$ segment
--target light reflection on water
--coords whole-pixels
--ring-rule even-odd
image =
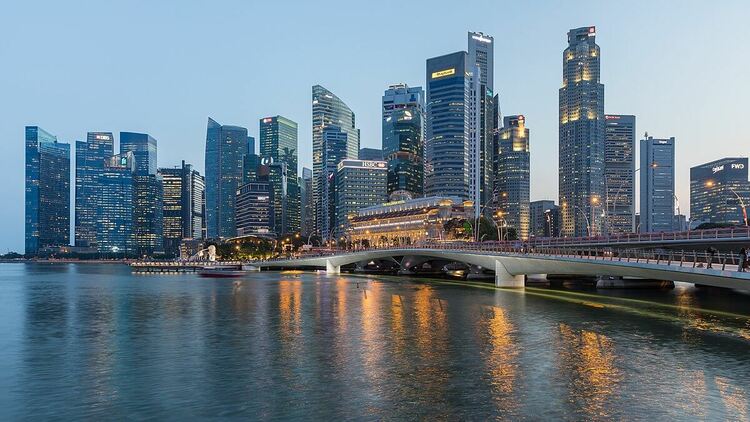
[[[240,280],[200,279],[193,275],[133,276],[126,267],[101,265],[0,265],[0,419],[89,419],[230,417],[258,419],[561,419],[748,420],[750,298],[734,295],[703,295],[681,287],[672,292],[576,292],[532,289],[522,292],[366,277],[253,273]]]

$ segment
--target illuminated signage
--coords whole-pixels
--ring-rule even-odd
[[[344,160],[339,163],[338,168],[339,170],[346,167],[351,168],[363,168],[386,169],[388,164],[384,161],[355,160]]]
[[[265,166],[267,166],[271,164],[273,164],[273,158],[271,157],[263,157],[261,160],[261,164]]]
[[[524,115],[519,115],[518,118],[519,121],[524,121],[525,119]]]
[[[724,170],[724,165],[719,165],[721,166],[716,166],[712,168],[713,173],[716,173]]]
[[[272,122],[273,119],[270,117],[268,117],[263,119],[263,123],[268,123]]]
[[[614,115],[605,115],[605,120],[619,120],[620,118],[620,116]]]
[[[588,36],[595,36],[596,33],[595,26],[593,26],[588,28]]]
[[[440,70],[442,71],[433,72],[431,75],[432,79],[443,77],[447,76],[454,75],[456,72],[455,68],[449,68],[451,69]]]
[[[731,164],[731,169],[740,169],[740,170],[745,168],[744,164],[740,164],[735,163]]]
[[[111,137],[108,135],[95,135],[95,139],[100,140],[111,140]]]
[[[121,165],[123,165],[123,166],[127,165],[127,159],[126,157],[122,157],[121,160]]]
[[[472,35],[472,39],[485,43],[491,43],[493,39],[489,38],[488,38],[478,34]]]

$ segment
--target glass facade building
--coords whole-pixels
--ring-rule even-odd
[[[205,163],[206,201],[206,223],[207,237],[211,238],[224,237],[232,237],[236,236],[235,211],[236,192],[242,184],[245,177],[245,157],[250,151],[250,140],[247,129],[243,127],[222,125],[209,117],[207,127]]]
[[[324,142],[323,135],[326,128],[332,125],[336,127],[347,136],[345,154],[341,159],[358,159],[360,144],[360,132],[356,127],[355,114],[345,103],[330,91],[319,85],[314,85],[312,89],[312,128],[313,150],[313,201],[316,210],[320,208],[323,192],[323,187],[320,183],[321,175],[325,173]],[[324,234],[321,225],[318,221],[320,214],[316,212],[315,219],[316,230]],[[340,156],[337,150],[333,155]],[[335,166],[333,172],[335,173]]]
[[[104,168],[105,162],[114,155],[114,135],[110,132],[88,132],[86,141],[76,141],[75,200],[75,245],[83,247],[93,246],[96,241],[97,225],[97,194],[99,190],[100,176]]]
[[[595,42],[595,26],[573,29],[568,32],[568,46],[563,53],[563,82],[559,92],[559,200],[562,221],[561,236],[576,236],[597,235],[601,233],[605,190],[604,183],[605,132],[604,117],[604,85],[600,83],[600,48]]]
[[[315,210],[313,200],[312,169],[308,168],[302,168],[302,175],[300,184],[301,190],[301,231],[304,236],[308,236],[314,232],[314,225],[313,223]]]
[[[375,148],[361,148],[358,155],[358,159],[362,160],[379,161],[383,161],[383,150]]]
[[[203,215],[205,202],[205,180],[192,166],[183,161],[180,167],[159,169],[163,188],[163,233],[165,254],[174,257],[179,256],[180,243],[184,239],[201,239],[203,235],[204,219]]]
[[[467,54],[463,51],[428,59],[426,65],[427,90],[426,95],[425,150],[425,166],[424,183],[426,196],[455,196],[463,200],[470,199],[469,188],[469,139],[470,111],[469,106],[471,85]]]
[[[555,221],[554,215],[558,212],[558,207],[553,200],[539,200],[530,202],[530,237],[556,237],[559,221]]]
[[[300,189],[298,177],[298,132],[297,123],[281,116],[265,117],[260,120],[260,154],[263,159],[269,159],[273,163],[270,174],[272,188],[274,192],[274,202],[275,230],[278,235],[299,232],[301,224],[301,206]]]
[[[691,220],[697,225],[704,223],[720,223],[738,225],[747,225],[747,211],[746,206],[750,205],[750,182],[748,182],[748,157],[729,157],[690,168],[690,212]]]
[[[105,256],[134,256],[136,252],[134,220],[135,186],[134,179],[136,172],[135,160],[132,151],[125,154],[115,155],[106,160],[99,176],[98,190],[95,196],[97,206],[96,229],[96,242],[99,253]]]
[[[25,131],[25,254],[34,256],[43,248],[69,245],[70,241],[70,144],[57,142],[57,138],[37,126],[26,126]]]
[[[505,116],[503,127],[498,133],[497,145],[498,169],[495,182],[497,211],[499,221],[516,230],[519,239],[528,240],[530,232],[530,168],[529,129],[525,127],[525,119],[523,115]]]
[[[268,182],[251,182],[240,187],[236,194],[237,209],[236,230],[238,236],[260,236],[267,237],[273,235],[273,218],[272,193]]]
[[[634,115],[605,115],[605,187],[606,191],[605,200],[605,232],[609,234],[624,234],[634,232],[635,226],[635,147],[635,128],[636,120]]]
[[[318,185],[321,191],[320,200],[317,206],[316,216],[317,231],[319,231],[323,241],[327,241],[333,238],[336,226],[336,177],[338,165],[341,161],[348,158],[348,134],[339,127],[334,125],[330,125],[325,128],[322,134],[323,146],[323,160],[325,164],[318,174]]]
[[[468,32],[468,57],[469,69],[472,74],[472,88],[470,92],[470,138],[471,144],[469,149],[470,157],[470,184],[469,189],[473,195],[472,200],[476,203],[488,205],[493,198],[493,136],[497,123],[498,115],[494,113],[494,37],[478,32]],[[476,208],[476,213],[480,211],[481,206]]]
[[[349,218],[362,208],[385,203],[388,198],[387,190],[388,170],[387,163],[383,161],[353,160],[343,160],[338,165],[336,179],[336,228],[335,235],[339,237],[344,236],[348,227]]]
[[[649,137],[640,141],[640,169],[641,174],[640,191],[640,225],[639,232],[646,233],[671,232],[673,228],[675,204],[675,138],[663,139],[657,139]]]
[[[382,99],[382,155],[388,166],[388,194],[397,199],[408,199],[422,196],[424,192],[424,90],[420,87],[409,87],[405,84],[391,85],[385,92]]]

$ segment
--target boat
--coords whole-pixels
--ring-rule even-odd
[[[245,275],[245,271],[242,270],[241,267],[235,266],[222,266],[218,265],[214,266],[205,267],[197,272],[200,277],[213,278],[232,278],[241,277]]]

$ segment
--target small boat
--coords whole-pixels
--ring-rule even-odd
[[[205,267],[197,272],[200,277],[215,278],[233,278],[245,276],[245,272],[237,266],[212,266],[210,267]]]

